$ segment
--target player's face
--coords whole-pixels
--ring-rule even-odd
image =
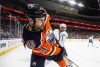
[[[30,18],[28,18],[29,24],[32,28],[34,25],[34,23],[32,19]]]
[[[34,26],[34,21],[30,18],[28,18],[29,24],[31,27],[34,27],[34,30],[44,30],[44,24],[45,20],[44,22],[45,17],[41,17],[43,18],[36,18],[36,22]]]
[[[44,24],[45,20],[44,22],[45,17],[41,17],[43,18],[36,18],[36,21],[34,29],[35,29],[38,30],[36,29],[44,30]]]

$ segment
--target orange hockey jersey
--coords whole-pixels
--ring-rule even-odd
[[[57,43],[55,39],[55,37],[53,33],[53,31],[50,24],[49,19],[50,21],[50,16],[48,15],[45,22],[45,27],[43,31],[41,32],[31,32],[27,30],[24,30],[23,34],[24,33],[23,37],[24,36],[27,40],[34,40],[35,46],[36,44],[35,48],[32,49],[32,54],[35,54],[41,56],[51,56],[59,54],[61,51],[61,49]],[[26,33],[26,31],[27,31],[27,32]],[[26,36],[27,36],[27,37],[26,38]]]

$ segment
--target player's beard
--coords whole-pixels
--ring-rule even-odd
[[[35,31],[39,30],[43,31],[45,26],[43,21],[42,24],[42,25],[38,27],[34,26],[34,30],[37,30]]]

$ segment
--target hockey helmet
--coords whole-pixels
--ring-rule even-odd
[[[67,27],[66,24],[62,23],[61,25],[60,23],[60,28],[64,28],[65,31]]]
[[[60,27],[67,27],[66,24],[62,24],[64,23],[60,24]]]
[[[46,15],[45,11],[40,9],[41,7],[40,8],[39,4],[26,4],[25,13],[26,17],[29,17],[33,19],[37,18],[46,17]]]

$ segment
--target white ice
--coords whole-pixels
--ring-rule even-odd
[[[88,43],[88,41],[83,41],[85,40],[77,42],[75,41],[71,41],[69,40],[65,42],[66,49],[68,53],[68,58],[70,59],[78,65],[80,66],[78,67],[100,67],[100,43],[99,41],[95,41],[94,44],[93,48],[90,43],[90,47],[87,47]],[[2,56],[0,56],[0,67],[30,67],[30,60],[31,50],[27,48],[26,49],[22,46],[21,46],[17,48]],[[46,64],[46,67],[59,67],[55,62],[51,61],[51,62]],[[73,67],[75,67],[74,64]]]

